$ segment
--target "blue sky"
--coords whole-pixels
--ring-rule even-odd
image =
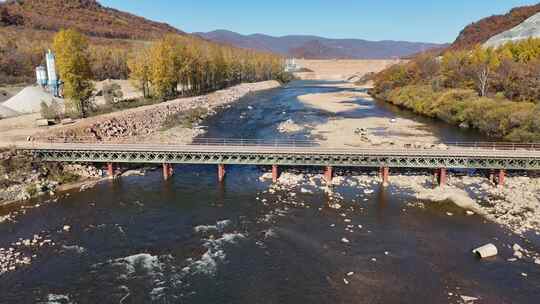
[[[244,34],[261,33],[278,36],[290,34],[310,34],[333,38],[356,38],[372,40],[400,40],[434,42],[452,42],[464,26],[487,16],[503,13],[516,6],[535,4],[539,1],[512,0],[384,0],[272,0],[268,1],[226,0],[99,0],[103,5],[130,12],[153,20],[166,22],[186,32],[207,31],[218,29],[227,29]]]

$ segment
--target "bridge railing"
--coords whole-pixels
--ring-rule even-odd
[[[195,138],[190,143],[158,142],[148,142],[130,139],[117,139],[113,141],[98,141],[94,138],[64,138],[59,137],[55,138],[50,138],[46,143],[69,143],[92,144],[98,145],[103,144],[145,144],[149,145],[154,144],[164,146],[192,145],[197,146],[228,146],[251,147],[285,147],[289,148],[294,147],[302,148],[311,147],[340,148],[345,149],[343,146],[338,147],[325,145],[324,142],[314,140],[290,139],[285,138],[277,139],[256,139],[234,138]],[[395,146],[392,148],[413,149],[435,149],[444,150],[448,149],[475,150],[494,150],[517,151],[540,151],[540,143],[516,143],[494,142],[446,142],[434,144],[413,143],[402,146]],[[367,145],[360,148],[384,148],[387,146]],[[347,149],[354,149],[354,146],[349,146]],[[39,144],[37,141],[32,144]]]
[[[447,146],[451,148],[479,149],[502,150],[512,150],[517,151],[521,150],[540,151],[540,143],[516,143],[494,142],[449,142],[447,143],[443,143]]]
[[[321,145],[321,143],[313,140],[285,139],[235,139],[201,138],[197,138],[192,141],[191,145],[233,146],[265,147],[316,147]]]

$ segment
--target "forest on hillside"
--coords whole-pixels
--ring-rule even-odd
[[[35,67],[44,63],[44,55],[47,49],[51,48],[54,32],[29,30],[17,28],[0,28],[0,85],[11,84],[27,84],[35,82]],[[150,42],[101,38],[97,37],[89,37],[89,51],[92,73],[95,80],[116,79],[127,79],[128,75],[127,61],[130,50],[148,45]]]
[[[374,76],[373,96],[412,110],[417,113],[440,119],[465,128],[475,128],[492,137],[514,141],[540,141],[540,39],[529,39],[520,42],[510,43],[496,49],[477,46],[471,50],[448,51],[439,57],[428,54],[423,54],[404,64],[393,66]]]

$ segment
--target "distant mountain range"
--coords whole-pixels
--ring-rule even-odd
[[[225,30],[217,30],[211,32],[203,33],[199,32],[194,34],[206,39],[221,43],[228,44],[238,47],[276,53],[291,57],[311,59],[382,59],[406,57],[410,55],[435,48],[440,48],[448,45],[417,42],[395,41],[372,41],[357,39],[332,39],[315,36],[301,35],[293,35],[277,37],[261,34],[244,35]]]

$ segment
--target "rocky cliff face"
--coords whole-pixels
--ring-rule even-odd
[[[497,47],[509,42],[517,41],[526,39],[531,38],[540,38],[540,13],[537,13],[522,23],[515,27],[509,30],[494,36],[487,41],[484,45],[488,47]]]
[[[483,44],[492,37],[515,27],[522,23],[532,16],[540,12],[540,3],[535,5],[519,7],[513,9],[505,15],[497,15],[485,18],[469,25],[461,32],[455,42],[451,45],[450,49],[468,49],[473,47],[478,44]]]

